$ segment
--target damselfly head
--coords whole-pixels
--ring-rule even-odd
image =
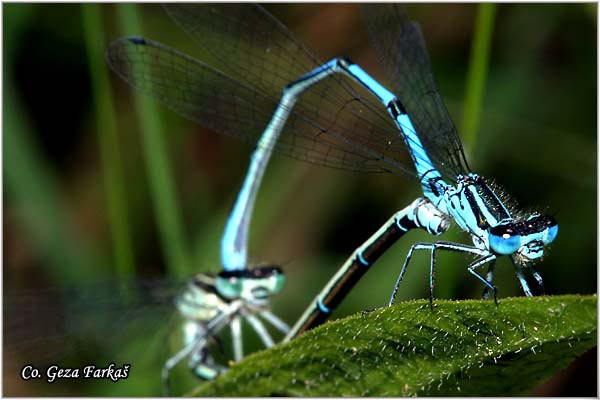
[[[223,271],[217,275],[215,280],[216,288],[220,295],[226,298],[231,299],[240,298],[254,304],[266,304],[271,296],[281,291],[285,282],[285,277],[282,271],[278,267],[272,266],[264,266],[246,270]]]
[[[555,240],[558,232],[558,225],[556,221],[552,216],[535,214],[520,223],[521,234],[523,238],[523,245],[518,252],[518,257],[524,262],[536,260],[540,258],[544,255],[544,248]]]
[[[491,250],[502,255],[507,255],[515,253],[521,246],[521,237],[514,221],[509,223],[499,224],[489,230],[489,242]]]
[[[521,262],[528,262],[541,258],[544,253],[544,247],[553,242],[557,235],[558,231],[558,225],[556,221],[552,216],[546,215],[533,214],[525,220],[519,221],[510,221],[505,223],[501,223],[489,230],[489,241],[491,250],[498,254],[505,255],[515,254]]]

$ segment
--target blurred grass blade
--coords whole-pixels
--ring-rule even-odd
[[[566,295],[562,296],[502,299],[498,308],[490,301],[439,301],[433,311],[426,300],[413,301],[332,322],[307,333],[292,342],[250,355],[214,382],[200,387],[192,394],[202,396],[353,396],[502,396],[521,395],[566,366],[576,357],[597,344],[597,296]]]
[[[175,187],[165,145],[163,124],[156,104],[146,97],[136,95],[136,107],[142,133],[142,139],[148,175],[150,181],[151,193],[163,250],[166,258],[167,267],[172,275],[180,277],[187,276],[190,272],[189,261],[177,199]],[[137,12],[137,5],[122,3],[117,6],[123,32],[132,35],[142,33],[142,28]]]
[[[124,279],[132,277],[135,273],[134,254],[129,225],[125,191],[123,181],[121,151],[117,134],[114,106],[109,91],[109,81],[103,55],[105,46],[99,4],[85,4],[81,5],[85,40],[94,99],[96,125],[105,186],[109,221],[112,237],[115,262],[118,277]]]
[[[76,233],[60,193],[58,181],[40,153],[27,124],[23,109],[19,103],[18,96],[9,82],[5,81],[4,88],[4,97],[11,100],[4,103],[4,122],[3,126],[4,184],[5,195],[10,196],[14,211],[25,229],[28,244],[36,248],[28,249],[45,260],[40,265],[46,268],[46,272],[53,276],[56,282],[67,284],[78,283],[101,276],[105,262],[102,257],[81,234]]]
[[[21,8],[21,18],[17,21],[6,20],[4,25],[5,43],[5,54],[3,96],[3,156],[4,202],[9,196],[11,205],[10,211],[15,214],[25,230],[27,245],[33,248],[27,249],[45,261],[40,263],[57,284],[70,284],[96,278],[104,271],[105,260],[87,239],[75,230],[64,200],[60,195],[61,189],[57,178],[44,158],[43,153],[36,142],[18,92],[14,86],[10,61],[21,36],[21,29],[25,27],[31,8]]]
[[[478,11],[476,19],[474,37],[472,44],[470,59],[467,76],[467,82],[461,134],[468,154],[471,154],[476,145],[477,132],[481,113],[482,100],[486,81],[490,55],[490,46],[492,37],[496,7],[495,3],[483,3],[478,5]]]

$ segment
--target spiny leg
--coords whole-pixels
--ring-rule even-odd
[[[477,278],[483,283],[485,284],[488,289],[493,290],[494,296],[494,301],[497,307],[498,306],[497,293],[497,288],[490,282],[475,270],[475,269],[480,267],[488,263],[493,262],[497,257],[493,254],[489,254],[471,263],[467,268],[469,272]]]
[[[239,316],[235,316],[232,320],[230,326],[232,337],[234,360],[238,363],[243,357],[243,350],[242,335],[241,320]]]
[[[170,371],[180,362],[195,349],[196,349],[199,344],[206,345],[206,336],[202,336],[195,341],[190,342],[190,343],[176,353],[165,362],[162,369],[161,377],[163,384],[163,393],[165,396],[169,396],[169,381]]]
[[[536,280],[541,290],[541,294],[544,295],[546,294],[545,289],[544,283],[542,277],[537,271],[532,268],[534,267],[530,267],[532,275]]]
[[[286,334],[289,332],[290,328],[287,324],[270,311],[266,310],[261,312],[260,311],[260,315],[268,322],[278,330],[283,333]]]
[[[495,259],[494,261],[493,261],[489,263],[488,272],[486,276],[486,280],[491,283],[493,283],[494,272],[496,263]],[[489,289],[486,285],[483,291],[482,297],[484,300],[488,300],[489,298],[490,293]]]
[[[446,215],[437,209],[430,201],[423,198],[417,198],[409,205],[403,209],[398,211],[364,242],[356,249],[326,284],[298,319],[283,340],[285,342],[321,324],[328,319],[332,312],[368,270],[370,265],[374,263],[395,243],[408,232],[419,228],[437,236],[448,230],[450,223]],[[395,295],[392,295],[392,303]]]
[[[403,279],[408,265],[412,257],[412,253],[416,250],[422,250],[431,249],[432,244],[428,243],[414,243],[411,247],[408,253],[400,273],[397,280],[391,297],[388,306],[390,306],[393,304],[396,297],[399,286]]]
[[[443,241],[433,242],[432,249],[430,265],[430,307],[433,308],[433,291],[435,284],[435,252],[438,250],[445,250],[449,251],[466,253],[485,256],[489,253],[476,247],[465,245],[458,243],[449,242]]]
[[[229,316],[235,312],[234,308],[225,309],[225,310],[206,323],[202,332],[198,335],[197,339],[192,341],[165,362],[161,375],[163,383],[163,391],[167,396],[169,393],[169,381],[170,371],[189,354],[196,354],[202,351],[208,342],[208,339],[220,331],[225,325]],[[195,369],[193,373],[197,373]]]
[[[518,269],[516,273],[519,280],[524,293],[526,297],[532,297],[533,295],[530,289],[522,270]]]
[[[526,297],[531,297],[533,296],[523,272],[523,264],[522,264],[513,256],[511,258],[516,271],[516,274],[520,282],[522,289]]]
[[[486,257],[489,253],[486,251],[473,246],[465,245],[458,243],[440,241],[433,243],[415,243],[410,249],[394,289],[389,305],[391,305],[395,299],[399,285],[402,280],[408,264],[412,256],[413,251],[418,250],[431,250],[430,271],[430,306],[433,307],[434,270],[435,268],[435,250],[444,250],[467,253]]]
[[[434,244],[431,250],[430,265],[429,284],[429,297],[430,307],[432,310],[434,306],[433,303],[433,294],[435,282],[435,252],[437,247],[434,242]]]
[[[269,334],[264,325],[253,315],[250,314],[245,316],[246,320],[250,323],[263,342],[265,347],[269,348],[274,346],[274,342],[272,338]]]

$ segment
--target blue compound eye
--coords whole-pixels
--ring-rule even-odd
[[[521,236],[515,232],[515,231],[510,225],[499,225],[489,230],[489,242],[491,250],[498,254],[507,255],[515,253],[521,245]]]
[[[216,276],[215,283],[217,290],[223,297],[231,299],[239,297],[242,291],[243,283],[243,279],[236,277],[230,277]]]
[[[543,243],[546,244],[553,242],[557,235],[558,231],[558,225],[556,221],[553,217],[547,216],[546,227],[547,225],[545,238],[543,239]]]

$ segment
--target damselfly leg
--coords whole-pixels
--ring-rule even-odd
[[[351,255],[315,298],[283,340],[287,341],[325,321],[337,306],[360,279],[387,249],[407,233],[413,230],[422,229],[435,236],[442,235],[449,227],[449,221],[428,199],[420,198],[414,201],[407,207],[397,212],[377,231]]]
[[[469,265],[467,269],[491,290],[495,287],[476,270],[501,255],[509,255],[521,266],[537,261],[557,235],[558,225],[551,216],[536,214],[515,218],[499,194],[480,176],[470,171],[456,130],[435,84],[423,36],[418,24],[407,19],[401,10],[392,5],[364,7],[369,34],[384,65],[393,78],[391,92],[357,65],[344,58],[336,58],[323,64],[275,18],[258,5],[201,6],[166,5],[168,12],[185,31],[219,61],[219,70],[159,43],[139,38],[124,38],[112,43],[107,56],[112,68],[133,86],[153,96],[186,117],[257,145],[258,156],[253,156],[248,176],[239,197],[241,206],[231,217],[222,247],[224,269],[230,271],[246,268],[245,245],[253,197],[271,152],[275,150],[299,159],[354,171],[389,172],[418,180],[429,206],[425,207],[436,223],[444,219],[444,229],[433,229],[434,235],[445,231],[451,220],[471,236],[474,246],[440,248],[471,253],[482,257]],[[323,322],[372,262],[407,230],[387,223],[352,255],[323,291],[326,296],[316,298],[287,337]],[[212,30],[236,34],[233,40],[219,41],[220,35],[211,35]],[[435,263],[430,261],[431,291]],[[528,294],[525,280],[519,279]]]
[[[467,266],[468,271],[473,274],[489,289],[494,291],[494,298],[497,305],[497,298],[496,294],[497,290],[493,284],[474,270],[477,268],[494,261],[496,256],[476,247],[456,243],[439,241],[432,243],[416,243],[411,246],[393,290],[389,305],[393,304],[395,300],[399,286],[403,279],[409,263],[412,258],[413,252],[417,250],[426,250],[431,252],[430,259],[430,264],[429,283],[430,293],[429,297],[430,303],[430,307],[433,308],[433,292],[435,284],[435,258],[437,250],[443,250],[470,254],[482,257]]]
[[[490,262],[488,266],[488,271],[486,276],[486,280],[491,283],[493,283],[494,274],[495,270],[495,264],[496,264],[495,260],[491,262]],[[485,301],[489,299],[489,290],[488,286],[485,286],[483,291],[482,293],[482,297]]]
[[[284,277],[280,269],[273,266],[265,266],[239,271],[223,271],[215,277],[199,274],[189,283],[187,289],[178,299],[177,308],[183,319],[184,346],[164,364],[162,375],[165,393],[169,394],[169,378],[172,369],[187,357],[189,367],[196,376],[205,380],[211,380],[228,368],[215,362],[207,347],[217,339],[220,333],[225,327],[230,326],[233,352],[233,359],[237,362],[244,357],[241,324],[242,320],[247,321],[260,338],[266,347],[274,346],[274,342],[263,323],[256,316],[260,316],[276,329],[286,334],[290,327],[269,311],[270,296],[279,292],[283,288]]]

